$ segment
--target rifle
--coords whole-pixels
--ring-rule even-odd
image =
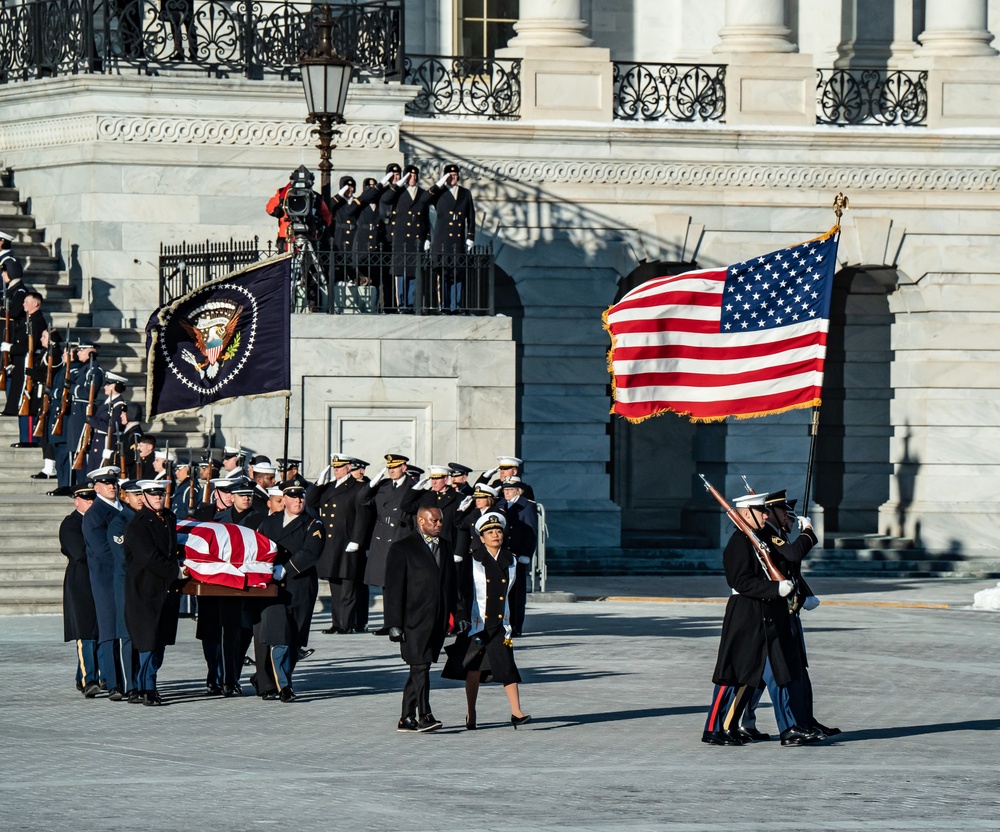
[[[62,436],[64,428],[64,421],[70,410],[71,404],[71,380],[70,371],[73,355],[73,350],[70,340],[70,329],[67,327],[66,341],[67,347],[63,370],[64,374],[63,385],[59,407],[52,432],[52,436]]]
[[[92,436],[92,427],[90,420],[94,414],[96,386],[95,358],[92,354],[89,368],[90,380],[88,402],[86,413],[86,422],[79,439],[76,455],[72,468],[78,471],[83,469],[86,455]]]
[[[164,469],[166,477],[166,489],[164,507],[170,509],[172,500],[174,483],[173,480],[173,466],[170,459],[169,442],[168,440],[165,445]]]
[[[198,470],[191,457],[189,448],[188,484],[189,488],[187,496],[188,510],[188,515],[191,516],[196,508],[195,501],[196,488],[195,481],[195,472]]]
[[[24,380],[19,408],[18,416],[31,416],[31,401],[34,385],[32,373],[34,369],[34,355],[35,347],[31,315],[25,318],[27,340],[27,352],[25,360]]]
[[[765,573],[770,580],[779,582],[787,580],[774,563],[768,548],[757,536],[756,532],[744,518],[734,509],[728,503],[724,497],[710,484],[705,476],[700,474],[707,491],[714,497],[737,528],[750,540],[757,558]]]
[[[4,342],[10,343],[11,339],[11,326],[10,301],[6,286],[4,282]],[[10,359],[9,352],[4,352],[2,358],[2,368],[0,368],[0,392],[7,390],[7,380],[10,363]]]
[[[802,606],[805,596],[800,593],[798,580],[794,580],[795,588],[793,592],[788,596],[789,608],[790,613],[796,613]],[[745,475],[740,475],[748,494],[756,494]],[[789,510],[792,520],[796,516]]]
[[[40,439],[45,437],[48,418],[51,407],[51,395],[54,378],[54,359],[56,343],[50,338],[48,348],[46,376],[43,388],[42,406],[36,427],[33,433],[33,438]]]

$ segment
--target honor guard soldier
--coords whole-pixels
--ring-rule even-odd
[[[318,583],[316,567],[323,553],[325,538],[323,524],[305,511],[305,490],[292,483],[282,483],[281,488],[284,499],[284,510],[279,514],[271,515],[262,522],[258,531],[277,545],[278,551],[275,559],[274,580],[278,586],[278,598],[264,599],[259,621],[254,627],[257,672],[255,678],[256,691],[265,700],[295,701],[296,695],[292,686],[292,675],[301,647],[306,641],[308,624],[317,597]]]
[[[2,269],[4,264],[9,260],[15,260],[12,249],[14,237],[8,232],[0,231],[0,269]]]
[[[463,498],[470,496],[474,493],[474,489],[468,482],[468,476],[472,473],[472,469],[462,464],[453,462],[449,462],[450,475],[449,486]]]
[[[334,249],[339,252],[348,253],[352,251],[357,229],[356,221],[362,207],[360,200],[355,198],[356,182],[352,176],[346,175],[340,178],[339,185],[340,190],[332,197],[332,209],[334,220],[334,228],[333,237]]]
[[[387,240],[386,224],[381,209],[380,201],[391,183],[396,182],[401,178],[401,167],[395,163],[390,163],[386,168],[385,176],[378,182],[372,176],[363,180],[363,191],[360,200],[363,206],[357,220],[357,235],[355,240],[354,249],[357,255],[361,279],[367,278],[368,282],[378,288],[380,309],[390,305],[393,296],[392,277],[384,259]]]
[[[220,466],[220,474],[225,477],[240,476],[246,473],[243,466],[245,458],[245,453],[241,448],[225,446],[223,451],[222,460]]]
[[[267,491],[276,484],[277,469],[267,457],[262,457],[260,461],[251,466],[252,471],[251,476],[256,485],[256,490],[253,501],[254,509],[263,514],[266,510],[267,498]]]
[[[102,391],[104,387],[104,371],[97,362],[97,346],[81,341],[75,352],[76,363],[71,363],[71,404],[65,430],[67,457],[73,483],[80,480],[87,469],[85,463],[86,450],[89,446],[89,438],[87,434],[88,410],[92,409],[95,414],[102,400]],[[78,466],[74,464],[82,451],[84,455]]]
[[[407,165],[402,172],[402,178],[388,187],[380,199],[380,209],[385,220],[392,252],[392,273],[395,278],[395,294],[393,306],[398,310],[412,310],[414,289],[413,280],[417,270],[417,262],[429,234],[428,213],[430,202],[430,194],[418,186],[419,170],[415,165]]]
[[[94,503],[96,492],[91,483],[84,483],[72,490],[74,511],[63,519],[59,531],[60,550],[68,559],[63,586],[64,641],[75,641],[77,661],[76,682],[77,688],[89,699],[96,697],[100,690],[98,675],[97,650],[97,616],[90,581],[85,540],[82,525],[84,516]]]
[[[361,495],[367,489],[350,474],[352,458],[335,452],[331,458],[331,465],[322,472],[318,482],[306,492],[306,506],[322,521],[325,531],[325,543],[322,556],[317,566],[319,578],[329,582],[331,597],[331,627],[323,632],[327,634],[355,632],[357,627],[355,611],[358,599],[358,586],[364,579],[364,549],[372,511],[371,505],[361,503]]]
[[[142,433],[136,437],[137,457],[135,461],[135,474],[137,479],[156,479],[157,472],[154,465],[156,450],[156,438],[150,434]]]
[[[444,166],[442,177],[429,189],[430,203],[435,209],[436,215],[430,242],[430,250],[436,257],[439,296],[431,300],[440,309],[455,312],[461,307],[467,270],[455,262],[456,256],[472,252],[475,242],[475,208],[471,192],[459,184],[459,167],[451,163]]]
[[[157,675],[163,661],[165,648],[175,643],[179,609],[179,593],[171,590],[186,574],[178,557],[176,517],[164,507],[165,487],[161,481],[140,481],[142,507],[125,529],[124,544],[126,567],[125,616],[133,644],[138,652],[137,683],[144,706],[157,706],[163,704],[157,688]]]
[[[515,456],[497,456],[498,466],[485,472],[477,479],[477,483],[486,482],[497,488],[502,488],[502,482],[510,478],[519,476],[524,462]],[[526,485],[522,490],[528,500],[534,500],[533,490]]]
[[[464,574],[462,570],[468,566],[468,557],[472,550],[480,544],[479,536],[475,531],[475,523],[488,513],[492,512],[504,515],[503,509],[497,507],[499,493],[497,489],[484,483],[478,483],[475,487],[472,495],[465,498],[459,503],[455,521],[456,531],[455,538],[456,542],[455,551],[456,562],[465,563],[460,569],[460,577]]]
[[[412,508],[407,507],[413,514],[419,507],[435,507],[442,511],[442,525],[440,535],[454,549],[455,537],[455,523],[458,506],[463,499],[461,495],[448,487],[448,478],[451,474],[451,467],[442,465],[430,465],[425,487],[420,483],[414,488],[415,504]]]
[[[510,601],[510,619],[515,635],[522,635],[525,616],[527,587],[529,580],[530,566],[537,547],[538,537],[538,522],[537,505],[523,494],[531,488],[518,477],[511,477],[503,482],[504,510],[507,520],[507,536],[504,544],[517,557],[517,579]]]
[[[4,300],[9,313],[12,320],[20,320],[25,317],[24,304],[24,299],[30,289],[23,281],[23,268],[21,263],[9,254],[0,265],[0,270],[4,283]]]
[[[300,472],[301,460],[293,459],[278,458],[276,461],[278,468],[278,475],[283,482],[294,482],[303,488],[309,489],[310,484]]]
[[[98,625],[97,638],[97,656],[100,680],[108,690],[110,698],[115,701],[123,700],[122,683],[119,676],[118,639],[128,640],[128,632],[119,633],[118,599],[115,592],[116,576],[116,565],[109,534],[110,521],[124,508],[118,499],[117,485],[121,470],[116,466],[106,466],[88,472],[87,477],[93,484],[97,497],[83,518],[82,527],[87,553],[87,562]]]
[[[44,354],[43,335],[48,329],[48,325],[41,311],[42,297],[36,292],[30,291],[25,294],[23,302],[24,316],[13,324],[13,341],[0,343],[0,350],[9,354],[10,362],[7,373],[7,398],[3,415],[19,417],[19,441],[11,446],[17,448],[27,448],[38,447],[33,438],[37,407],[33,392],[37,377],[36,369],[41,365]]]
[[[128,525],[143,506],[142,493],[138,480],[127,479],[119,482],[119,500],[122,505],[122,510],[108,521],[108,529],[109,541],[115,564],[115,585],[118,640],[116,650],[116,657],[119,670],[120,690],[125,697],[134,702],[140,694],[136,679],[138,664],[125,619],[126,564],[124,545],[124,532]]]
[[[139,426],[128,421],[126,404],[122,396],[126,388],[126,378],[107,370],[104,374],[104,401],[98,405],[89,421],[91,428],[91,437],[86,459],[89,467],[93,469],[110,463],[117,458],[119,445],[129,445],[128,440],[138,432]],[[126,465],[131,461],[126,458]]]
[[[191,492],[194,482],[191,477],[192,463],[188,460],[179,460],[174,467],[175,486],[170,507],[179,521],[187,519],[191,510]]]

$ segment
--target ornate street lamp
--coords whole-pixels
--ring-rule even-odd
[[[339,131],[334,129],[334,125],[344,123],[343,114],[354,65],[337,54],[331,42],[332,23],[329,5],[324,4],[321,8],[318,21],[319,37],[316,45],[300,57],[300,67],[309,116],[307,122],[317,124],[320,155],[321,191],[325,200],[330,198],[332,139]]]

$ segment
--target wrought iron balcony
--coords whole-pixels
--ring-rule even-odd
[[[613,66],[614,91],[613,96],[613,110],[615,119],[646,121],[725,121],[725,65],[672,64],[615,62]]]
[[[59,75],[89,73],[154,75],[164,71],[222,77],[241,76],[258,79],[266,77],[297,78],[299,54],[310,47],[317,30],[309,21],[319,13],[311,2],[224,0],[29,0],[0,9],[0,83]],[[355,64],[358,75],[384,79],[401,77],[402,64],[403,0],[377,1],[334,5],[334,43],[340,54]]]
[[[829,125],[886,125],[925,126],[927,118],[927,71],[897,71],[873,68],[852,68],[848,69],[817,69],[817,123]]]
[[[521,97],[520,74],[520,60],[501,60],[492,58],[426,55],[407,55],[404,60],[403,83],[419,86],[422,90],[406,110],[409,115],[426,117],[447,116],[484,117],[491,120],[511,120],[519,118]]]

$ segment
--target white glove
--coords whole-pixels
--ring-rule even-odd
[[[283,579],[285,575],[285,567],[279,564],[274,566],[272,576],[274,581],[279,581]]]
[[[430,476],[425,476],[417,482],[414,486],[414,490],[425,490],[429,487],[430,483]]]
[[[177,580],[181,580],[187,577],[184,567],[182,565],[178,565],[178,575]]]
[[[794,590],[794,583],[789,580],[786,580],[778,582],[778,592],[780,597],[787,597]]]
[[[474,240],[472,239],[467,239],[466,242],[467,251],[471,252],[475,244]]]
[[[797,516],[796,521],[799,529],[804,530],[807,528],[812,529],[812,524],[810,519],[806,516]]]
[[[360,548],[358,543],[351,542],[346,545],[345,550],[346,553],[350,553],[357,552]]]
[[[111,459],[115,453],[111,449],[104,449],[101,456],[102,462]]]
[[[484,473],[486,480],[489,481],[499,471],[499,467],[495,467],[490,469]]]
[[[349,187],[348,185],[344,185],[338,192],[338,196],[345,197]]]
[[[810,595],[804,599],[802,606],[806,611],[810,611],[816,608],[820,605],[820,600],[815,596]]]
[[[425,240],[424,245],[424,250],[425,252],[430,251],[431,245],[431,244],[430,240]]]
[[[460,503],[458,509],[460,511],[464,511],[469,508],[473,501],[473,496],[470,495],[464,498]]]
[[[391,172],[386,173],[384,177],[380,181],[380,185],[387,185],[391,180],[393,176],[393,172],[389,171]]]
[[[13,343],[4,341],[0,346],[0,352],[9,352]]]
[[[370,482],[370,486],[374,486],[382,480],[386,476],[387,472],[387,468],[383,467]]]
[[[449,177],[448,173],[439,179],[436,184],[436,187],[441,188],[445,187],[447,183]]]
[[[321,471],[316,480],[316,485],[324,485],[329,482],[332,471],[332,466],[328,465]]]

